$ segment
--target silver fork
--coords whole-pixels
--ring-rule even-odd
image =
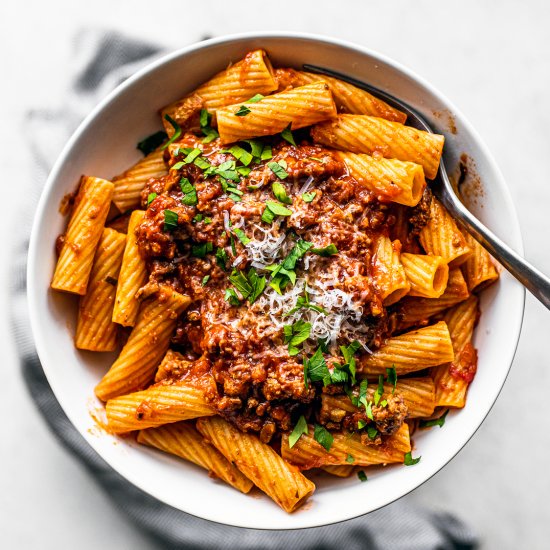
[[[456,194],[447,174],[443,160],[441,160],[437,179],[431,184],[431,189],[434,194],[444,205],[451,214],[485,249],[543,304],[550,310],[550,279],[519,255],[479,221],[466,207]],[[407,123],[418,129],[433,133],[432,129],[425,119],[406,103],[383,91],[349,76],[341,74],[335,71],[304,63],[303,68],[307,71],[337,78],[365,90],[396,108],[406,113],[408,117]]]

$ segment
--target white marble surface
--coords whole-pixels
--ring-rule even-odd
[[[549,125],[550,43],[548,27],[550,8],[549,2],[503,0],[499,2],[420,0],[385,1],[279,0],[275,5],[207,0],[191,3],[167,0],[163,2],[98,0],[88,3],[60,0],[51,2],[4,0],[0,7],[0,121],[0,145],[3,205],[26,198],[17,196],[18,182],[29,175],[21,117],[30,106],[55,105],[65,86],[73,36],[82,27],[112,28],[180,47],[203,36],[257,30],[300,30],[335,36],[369,46],[416,70],[455,102],[483,136],[505,175],[518,209],[528,258],[549,274],[550,188],[547,161],[550,146]],[[406,498],[411,507],[418,503],[448,509],[473,524],[481,534],[484,548],[548,548],[550,509],[546,500],[550,490],[548,462],[550,419],[547,409],[550,372],[548,354],[544,346],[550,327],[550,313],[528,296],[523,333],[511,374],[501,395],[486,422],[463,451],[447,468]],[[23,385],[9,328],[9,317],[0,315],[3,381],[0,486],[0,528],[3,549],[131,549],[151,548],[153,544],[124,519],[86,473],[56,442],[37,412]],[[10,250],[12,235],[31,218],[14,220],[6,207],[0,221],[3,250]],[[2,261],[0,289],[5,289],[10,262]],[[8,298],[6,290],[0,290],[0,311],[6,313]]]

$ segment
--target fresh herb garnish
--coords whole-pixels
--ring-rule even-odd
[[[267,201],[266,204],[266,208],[265,208],[261,218],[265,223],[272,223],[276,216],[284,216],[286,217],[292,215],[292,210],[285,207],[281,204],[274,201]]]
[[[153,193],[149,193],[147,199],[147,206],[149,206],[153,200],[157,197],[157,193],[151,192]]]
[[[207,253],[212,252],[213,248],[213,243],[208,241],[206,242],[192,245],[191,252],[192,256],[201,258],[205,257]]]
[[[186,165],[191,163],[198,157],[202,154],[201,150],[197,148],[194,148],[187,154],[183,161]]]
[[[296,143],[293,136],[291,129],[291,123],[289,123],[289,124],[281,133],[281,137],[291,144],[291,145],[296,146]]]
[[[281,203],[288,204],[292,204],[292,200],[288,195],[285,187],[282,183],[278,182],[274,182],[272,185],[273,194]]]
[[[340,346],[340,349],[344,358],[345,363],[340,367],[349,373],[351,383],[353,386],[356,382],[356,361],[354,356],[360,346],[359,342],[355,340],[347,346]],[[367,382],[365,379],[365,383]]]
[[[183,204],[189,206],[196,206],[198,203],[197,193],[195,188],[187,178],[181,178],[180,183],[180,188],[183,194],[182,201]]]
[[[237,145],[233,145],[227,152],[228,152],[232,155],[238,160],[246,167],[251,163],[253,159],[253,155],[241,147]]]
[[[372,403],[373,402],[369,401],[365,403],[365,409],[367,417],[371,420],[374,421],[374,419],[372,409]]]
[[[308,378],[313,382],[320,381],[326,386],[331,383],[331,376],[322,352],[321,348],[318,348],[312,357],[308,359],[304,357],[304,381],[306,382]]]
[[[359,430],[364,428],[366,426],[366,422],[363,420],[358,420],[358,428]]]
[[[428,420],[421,420],[419,424],[420,429],[421,428],[427,428],[435,426],[439,426],[441,429],[445,423],[446,417],[449,411],[449,409],[447,409],[443,414],[442,416],[436,419]]]
[[[386,368],[387,378],[388,383],[392,384],[393,386],[392,394],[394,394],[396,388],[397,380],[397,376],[395,366],[390,367],[392,368]]]
[[[203,157],[199,156],[200,157],[195,158],[193,162],[196,166],[202,170],[208,170],[212,168],[211,164],[205,159]]]
[[[167,147],[178,139],[179,139],[182,133],[182,130],[179,124],[166,113],[163,118],[168,121],[174,129],[174,133],[170,139],[163,145],[162,144],[161,150],[165,150]]]
[[[345,459],[348,464],[353,464],[355,461],[354,457],[350,454],[347,454],[346,459]]]
[[[292,448],[298,441],[303,434],[308,435],[308,429],[307,422],[302,414],[298,420],[293,430],[289,436],[288,442],[289,444],[289,448]]]
[[[234,113],[236,117],[237,116],[245,116],[247,115],[252,111],[244,105],[241,105],[238,110]]]
[[[333,436],[322,426],[318,424],[315,424],[314,433],[314,438],[318,443],[324,447],[327,452],[329,452],[331,447],[333,443]]]
[[[202,282],[203,283],[201,283],[203,287],[207,284],[210,278],[210,275],[207,275],[203,277]]]
[[[283,327],[284,337],[284,343],[288,344],[289,355],[293,356],[298,354],[300,350],[297,347],[309,338],[311,330],[311,323],[299,320],[291,325],[286,325]]]
[[[375,389],[374,398],[374,405],[378,405],[382,396],[384,389],[384,383],[383,376],[379,375],[378,385],[376,391]]]
[[[204,144],[209,143],[220,136],[217,130],[211,127],[211,123],[212,115],[205,109],[201,109],[200,116],[200,127],[203,134],[205,136],[202,141]]]
[[[236,227],[233,231],[239,240],[243,245],[246,245],[251,242],[251,239],[246,235],[244,231]]]
[[[226,265],[228,258],[227,254],[224,248],[218,247],[215,254],[216,262],[219,267],[224,271],[226,271]]]
[[[357,472],[357,476],[361,482],[365,482],[368,481],[368,477],[367,476],[363,470],[361,470]]]
[[[369,425],[367,428],[367,433],[369,438],[372,440],[376,438],[378,434],[378,430],[374,427]]]
[[[168,210],[164,210],[164,231],[171,231],[178,228],[178,215],[176,212],[166,209]]]
[[[291,315],[302,308],[306,309],[310,309],[317,312],[327,314],[329,313],[322,307],[315,304],[311,303],[309,298],[309,294],[307,291],[307,287],[304,290],[304,295],[297,298],[296,304],[294,308],[284,314],[283,317]]]
[[[328,257],[334,255],[338,253],[338,249],[337,248],[334,244],[331,244],[327,246],[322,248],[313,248],[312,247],[311,252],[317,255],[324,257]]]
[[[309,242],[299,239],[283,262],[276,266],[269,266],[265,269],[271,270],[271,280],[270,285],[277,293],[282,294],[282,290],[290,283],[294,285],[296,281],[296,274],[294,270],[297,262],[313,245]]]
[[[245,102],[246,103],[250,104],[251,103],[256,103],[263,99],[265,96],[259,93],[257,94],[256,94]]]
[[[275,175],[281,179],[284,179],[288,177],[288,173],[286,171],[287,165],[285,161],[284,160],[280,160],[279,162],[272,161],[267,164],[268,166]]]
[[[302,194],[302,199],[307,203],[311,203],[314,199],[316,195],[316,192],[306,192]]]
[[[415,458],[412,457],[412,454],[413,453],[409,452],[405,454],[404,459],[404,464],[405,466],[409,466],[417,464],[421,459],[421,457]]]
[[[251,304],[261,295],[265,288],[266,282],[266,277],[259,277],[254,267],[251,267],[246,275],[243,271],[234,269],[229,277],[230,282],[234,285],[244,298],[248,300]]]
[[[234,289],[230,288],[227,288],[225,292],[224,299],[232,306],[240,306],[241,304],[239,298]]]
[[[158,148],[168,137],[165,131],[159,131],[155,133],[148,136],[139,142],[136,147],[146,156]]]

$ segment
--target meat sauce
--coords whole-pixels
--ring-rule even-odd
[[[238,161],[223,175],[206,171],[188,160],[189,150],[201,149],[201,158],[213,167],[223,167],[236,159],[216,141],[205,145],[201,138],[189,133],[170,149],[170,174],[149,181],[142,193],[142,206],[147,210],[143,222],[136,230],[140,252],[147,262],[150,279],[140,292],[144,296],[155,291],[162,282],[191,297],[192,304],[179,320],[171,347],[179,353],[172,369],[168,368],[161,375],[162,380],[169,381],[186,376],[208,388],[208,397],[219,413],[242,430],[257,432],[263,441],[270,441],[278,432],[290,430],[301,413],[333,428],[334,421],[320,413],[320,399],[323,383],[305,383],[302,353],[290,355],[283,328],[272,321],[266,297],[250,304],[228,280],[232,273],[246,274],[252,265],[246,243],[268,232],[283,250],[303,239],[319,250],[334,244],[338,252],[328,257],[317,256],[308,252],[296,262],[295,272],[298,279],[306,272],[325,277],[336,294],[351,298],[360,315],[360,320],[349,325],[361,325],[362,347],[357,353],[358,358],[381,344],[391,325],[391,320],[372,281],[370,270],[372,245],[377,234],[389,232],[396,219],[395,206],[379,202],[368,189],[349,175],[344,164],[327,150],[303,140],[297,147],[277,138],[262,142],[272,147],[272,158],[253,162],[235,178],[233,172],[243,164]],[[377,407],[374,422],[362,414],[337,425],[352,430],[358,419],[375,423],[382,433],[394,433],[405,419],[406,407],[396,394],[384,409]],[[289,209],[290,215],[278,216],[269,224],[261,219],[268,201],[277,201],[272,186],[276,182],[282,183],[288,198],[283,206]],[[350,338],[341,332],[335,338],[326,359],[330,370],[331,360],[339,361],[338,346],[350,344]],[[166,209],[177,215],[177,224],[165,224]],[[270,287],[270,271],[258,269],[258,275],[266,276],[266,288],[276,297]],[[281,179],[273,172],[274,161],[289,175]],[[190,182],[194,191],[183,193],[181,182]],[[341,385],[330,385],[330,392],[343,392]],[[422,215],[418,215],[414,226],[422,222]],[[228,298],[227,289],[233,289],[234,294]],[[274,261],[281,263],[284,254]]]

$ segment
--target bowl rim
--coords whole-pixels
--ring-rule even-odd
[[[49,345],[42,336],[36,304],[41,291],[33,275],[38,272],[36,261],[40,244],[38,229],[41,225],[47,209],[51,192],[62,168],[67,161],[72,148],[95,118],[121,94],[144,76],[175,59],[210,47],[238,41],[287,38],[317,43],[319,42],[353,51],[357,54],[371,56],[414,81],[452,108],[452,112],[472,136],[484,159],[489,165],[500,185],[499,192],[511,214],[510,223],[512,239],[516,242],[513,247],[519,254],[523,254],[523,241],[517,212],[508,186],[496,162],[482,138],[464,115],[447,97],[414,71],[378,51],[347,41],[324,35],[304,32],[273,31],[236,33],[193,43],[160,56],[136,72],[120,84],[98,103],[82,121],[66,143],[56,160],[43,187],[34,215],[28,251],[26,276],[29,316],[32,336],[44,373],[55,396],[64,412],[80,435],[84,435],[78,428],[71,411],[64,406],[63,391],[55,382],[52,372],[42,360],[46,355],[45,349]],[[311,515],[311,520],[299,521],[300,525],[287,527],[252,526],[244,521],[240,524],[234,523],[225,523],[221,520],[197,515],[193,511],[183,510],[165,497],[143,486],[139,477],[130,475],[108,462],[109,466],[130,483],[167,505],[173,506],[190,515],[225,525],[264,530],[294,530],[329,525],[356,518],[375,511],[405,496],[428,481],[452,460],[464,447],[479,429],[494,406],[510,372],[520,339],[525,310],[525,289],[521,288],[520,307],[521,314],[517,316],[513,329],[515,342],[505,375],[488,409],[473,429],[454,446],[423,480],[406,489],[397,497],[390,496],[367,512],[360,510],[352,515],[335,515],[335,519],[330,521],[315,520],[315,515]],[[85,437],[86,442],[101,456],[101,452]]]

